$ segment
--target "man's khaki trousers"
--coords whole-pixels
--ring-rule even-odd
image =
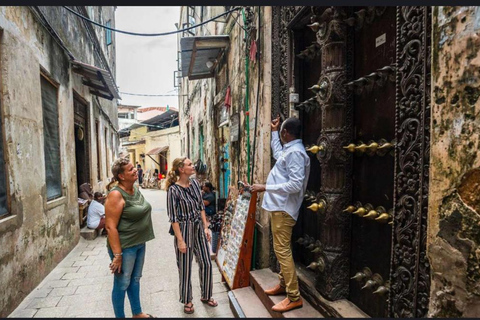
[[[289,214],[283,211],[275,211],[270,212],[272,236],[273,238],[274,251],[281,268],[279,275],[280,283],[281,286],[286,287],[287,296],[292,301],[297,301],[300,297],[297,275],[296,276],[295,265],[293,259],[291,247],[291,239],[293,228],[296,222]]]

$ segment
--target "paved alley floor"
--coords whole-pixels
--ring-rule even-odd
[[[87,241],[81,237],[79,243],[39,285],[24,300],[9,316],[29,318],[37,317],[114,317],[111,299],[111,293],[113,285],[113,277],[108,268],[110,262],[106,247],[106,237],[100,236],[93,240]],[[221,275],[215,262],[213,261],[213,296],[220,304],[215,308],[209,307],[200,302],[200,291],[198,266],[194,258],[192,274],[193,300],[195,310],[194,314],[188,315],[183,312],[183,305],[179,301],[178,286],[179,282],[173,243],[173,237],[168,233],[169,225],[166,211],[166,192],[158,190],[140,189],[153,208],[152,215],[156,239],[147,242],[146,256],[141,284],[141,299],[143,311],[158,317],[233,317],[229,304],[227,293],[227,288],[221,281]],[[128,297],[125,298],[125,312],[127,317],[132,317]]]

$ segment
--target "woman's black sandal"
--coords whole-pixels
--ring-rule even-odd
[[[194,308],[192,303],[189,307],[186,303],[184,306],[184,313],[189,314],[193,314],[194,312]]]

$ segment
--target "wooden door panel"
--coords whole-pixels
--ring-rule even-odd
[[[318,82],[318,78],[321,71],[321,58],[318,52],[314,52],[316,40],[315,33],[303,24],[303,27],[295,31],[294,40],[295,53],[297,66],[296,83],[299,95],[301,101],[313,100],[311,109],[307,112],[302,111],[300,115],[303,125],[303,134],[302,139],[305,146],[316,145],[322,126],[322,112],[316,100],[315,93],[309,89]],[[318,214],[307,209],[305,203],[300,209],[299,217],[292,237],[294,241],[306,234],[316,239],[320,239],[320,230],[319,226],[320,222]],[[311,167],[308,179],[307,190],[311,191],[316,195],[320,190],[320,185],[321,170],[320,165],[315,155],[309,153]],[[303,246],[294,242],[294,260],[306,266],[314,259],[314,254]],[[310,51],[308,55],[302,54],[302,51],[310,46]]]
[[[365,23],[361,29],[355,32],[354,43],[354,79],[365,79],[352,88],[355,92],[354,99],[354,142],[358,147],[362,142],[368,145],[372,142],[376,142],[381,146],[381,138],[388,142],[392,142],[395,132],[395,92],[394,69],[387,69],[395,63],[395,8],[389,7],[379,16],[377,15],[371,23]],[[368,267],[373,274],[378,274],[383,278],[383,282],[388,281],[390,272],[391,242],[392,230],[391,225],[355,215],[352,218],[351,241],[350,272],[352,278],[357,273]],[[352,192],[353,204],[358,201],[364,206],[368,203],[374,208],[381,206],[387,211],[393,207],[394,158],[389,152],[381,156],[377,154],[370,155],[360,152],[355,152],[353,161]],[[350,280],[350,290],[349,299],[371,316],[378,317],[387,317],[387,295],[373,294],[378,287],[362,289],[368,279],[362,281]]]

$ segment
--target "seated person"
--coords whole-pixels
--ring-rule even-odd
[[[87,227],[90,229],[95,229],[100,230],[105,228],[105,211],[104,204],[105,198],[102,193],[98,192],[94,192],[94,200],[90,204],[88,209],[87,218]]]
[[[93,199],[93,194],[91,185],[88,183],[83,183],[83,184],[79,186],[79,198],[81,198],[85,200],[88,200],[89,204]]]
[[[205,207],[205,212],[207,216],[212,216],[216,214],[215,203],[215,195],[213,192],[214,188],[212,184],[209,182],[205,182],[202,187],[203,194],[202,196]]]

